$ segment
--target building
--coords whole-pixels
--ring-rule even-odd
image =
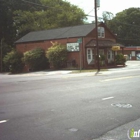
[[[127,59],[130,60],[140,60],[140,46],[126,46],[128,47],[124,48],[124,54],[127,55]]]
[[[23,53],[37,47],[43,48],[45,50],[52,46],[51,42],[57,42],[67,46],[68,52],[68,58],[67,67],[70,67],[74,66],[78,68],[80,67],[84,69],[88,68],[92,68],[96,66],[96,52],[97,48],[96,43],[96,35],[95,24],[86,24],[84,25],[80,25],[76,26],[68,27],[39,31],[31,32],[21,38],[15,42],[16,46],[16,48],[18,51]],[[98,26],[99,47],[99,54],[105,56],[105,64],[106,66],[114,61],[114,55],[117,54],[117,51],[113,51],[112,48],[114,46],[119,46],[119,49],[121,49],[122,54],[124,46],[116,42],[116,37],[107,27],[104,23],[99,23]]]

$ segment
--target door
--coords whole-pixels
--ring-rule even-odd
[[[94,54],[92,49],[90,48],[88,48],[87,51],[87,62],[90,66],[90,64],[94,64]]]

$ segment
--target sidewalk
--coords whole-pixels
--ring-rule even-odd
[[[81,75],[92,74],[96,74],[97,71],[95,69],[95,73],[94,71],[92,72],[87,72],[89,71],[85,72],[81,72],[80,74],[80,71],[76,70],[79,72],[71,73],[74,71],[70,70],[57,70],[55,71],[47,71],[31,72],[25,73],[15,74],[11,74],[11,75],[16,76],[33,76],[48,75],[64,75],[73,73],[71,74],[74,75]],[[140,61],[127,61],[126,63],[126,67],[122,67],[122,66],[120,67],[107,69],[107,71],[102,71],[101,69],[100,73],[111,73],[115,71],[121,72],[119,71],[130,69],[128,70],[135,68],[140,68]],[[10,75],[9,73],[0,73],[0,75]]]
[[[45,71],[33,72],[21,74],[19,75],[55,75],[64,74],[68,74],[72,72],[73,71],[68,71],[58,70],[56,71]]]
[[[139,119],[137,120],[136,120],[132,122],[126,124],[116,128],[106,133],[106,134],[99,138],[95,139],[92,140],[130,140],[128,139],[135,140],[140,140],[140,134],[139,137],[136,138],[135,136],[132,138],[130,138],[131,131],[133,128],[135,132],[136,131],[138,132],[140,129],[140,119]]]

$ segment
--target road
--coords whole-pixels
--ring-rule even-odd
[[[140,121],[140,85],[139,87],[140,79],[140,62],[138,61],[127,62],[128,66],[124,68],[112,69],[104,72],[102,71],[96,75],[95,73],[69,74],[59,74],[47,75],[43,73],[41,74],[37,74],[7,75],[0,75],[0,140],[96,140],[128,140],[127,132],[131,129],[140,129],[139,125]]]

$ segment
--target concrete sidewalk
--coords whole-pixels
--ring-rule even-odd
[[[60,73],[60,75],[64,74],[68,74],[72,72],[73,71],[68,71],[58,70],[56,71],[45,71],[33,72],[21,74],[19,75],[59,75]],[[17,73],[17,75],[18,75],[18,74]]]
[[[31,75],[29,76],[39,75],[37,76],[42,75],[57,75],[62,74],[60,75],[67,74],[68,74],[72,72],[73,71],[68,71],[59,70],[55,71],[43,71],[33,72],[23,73],[15,74],[11,74],[7,72],[8,73],[0,73],[0,75],[13,75],[20,76],[18,75],[22,76],[26,75],[24,76],[28,76]]]
[[[140,129],[140,119],[139,119],[137,120],[136,120],[132,122],[125,124],[114,129],[106,133],[106,134],[99,138],[95,139],[92,140],[130,140],[128,139],[135,140],[140,140],[140,134],[139,137],[136,138],[135,136],[132,138],[130,138],[131,131],[133,128],[135,132],[136,131],[138,132]]]
[[[72,73],[72,70],[58,70],[54,71],[46,71],[32,72],[24,73],[16,74],[12,74],[10,75],[18,76],[33,76],[48,75],[64,75],[68,74],[77,75],[81,75],[92,74],[96,74],[96,70],[95,72],[81,72],[80,74],[80,71],[76,73]],[[127,61],[126,63],[126,67],[114,68],[109,69],[106,71],[100,71],[100,73],[111,73],[115,71],[117,72],[117,71],[119,72],[123,70],[129,70],[135,68],[140,68],[140,61]],[[0,75],[9,75],[11,74],[9,73],[0,73]]]

